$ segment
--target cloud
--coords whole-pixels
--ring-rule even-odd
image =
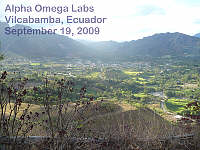
[[[165,15],[166,14],[164,9],[162,8],[157,7],[152,5],[143,5],[145,6],[140,6],[142,7],[138,8],[137,13],[138,16],[145,16],[153,14],[158,15]]]
[[[194,19],[194,23],[199,25],[200,23],[200,19],[196,19],[195,21]],[[200,30],[200,29],[199,28],[199,30]]]
[[[200,4],[199,0],[176,0],[176,3],[182,5],[190,6],[191,7],[196,6],[194,7],[199,6],[200,6]]]

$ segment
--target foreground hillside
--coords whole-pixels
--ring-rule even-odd
[[[186,139],[180,142],[180,143],[174,139],[174,140],[166,142],[170,137],[190,135],[195,133],[197,130],[196,126],[190,131],[183,126],[178,126],[166,120],[156,113],[149,108],[141,107],[136,107],[126,103],[122,102],[113,101],[105,100],[96,101],[86,105],[82,104],[78,107],[76,107],[76,103],[70,103],[64,106],[63,113],[62,112],[63,118],[62,123],[65,127],[66,124],[71,124],[69,129],[60,133],[61,131],[54,129],[55,135],[57,137],[65,135],[68,138],[75,138],[84,137],[88,139],[101,139],[105,142],[97,141],[94,143],[86,140],[80,141],[76,144],[74,146],[75,149],[86,149],[90,148],[97,149],[130,149],[134,150],[139,149],[158,149],[167,148],[177,150],[181,149],[183,150],[188,148],[196,149],[198,144],[197,140],[195,139],[199,137],[194,137],[192,143],[185,143],[189,141]],[[51,136],[50,129],[48,128],[49,124],[48,114],[45,113],[45,109],[42,105],[28,104],[22,103],[19,110],[17,117],[20,120],[22,120],[23,113],[28,107],[28,111],[24,117],[24,122],[28,119],[29,123],[31,121],[34,125],[28,134],[28,135],[41,136]],[[52,122],[54,127],[59,127],[57,121],[60,116],[57,110],[58,105],[54,105],[49,112],[51,115],[51,119],[56,121]],[[40,142],[32,148],[37,149],[47,148],[47,145]],[[7,118],[14,107],[12,103],[10,108],[8,105],[6,114]],[[68,149],[72,148],[68,142]],[[30,118],[25,118],[29,116]],[[189,138],[190,142],[192,140]],[[11,115],[14,116],[14,113]]]

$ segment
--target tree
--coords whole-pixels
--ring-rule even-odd
[[[0,54],[0,60],[3,60],[4,59],[4,55],[2,54]]]
[[[0,53],[0,61],[4,59],[4,55]],[[1,41],[0,43],[0,52],[1,50]]]

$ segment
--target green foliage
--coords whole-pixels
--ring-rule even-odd
[[[173,97],[177,96],[176,95],[175,91],[170,90],[166,90],[168,91],[165,91],[165,95],[170,98]]]
[[[0,61],[4,59],[6,57],[4,55],[0,53]],[[0,43],[0,51],[1,49],[1,41]]]
[[[166,103],[166,106],[169,111],[178,113],[179,114],[183,114],[185,110],[185,106],[189,103],[189,100],[185,99],[180,99],[170,98],[172,99],[168,99]]]

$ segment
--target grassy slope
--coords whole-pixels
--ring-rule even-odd
[[[171,124],[171,123],[155,113],[151,110],[147,108],[136,108],[128,104],[124,103],[114,103],[111,105],[117,105],[116,109],[120,105],[120,110],[117,109],[110,111],[110,112],[97,115],[94,116],[84,122],[81,129],[82,133],[89,136],[103,136],[102,133],[109,135],[110,134],[121,137],[129,135],[131,137],[147,138],[150,137],[154,138],[159,137],[163,137],[168,136],[174,134],[181,134],[182,130]]]
[[[102,102],[98,101],[91,104],[85,109],[81,115],[77,114],[74,116],[74,121],[80,121],[81,129],[82,133],[92,135],[96,136],[99,134],[106,133],[112,132],[112,134],[122,134],[126,132],[130,133],[130,127],[135,136],[144,137],[155,136],[153,137],[162,136],[166,136],[175,132],[174,127],[167,121],[160,116],[156,114],[151,110],[147,108],[137,108],[131,105],[124,102],[106,101]],[[34,135],[47,135],[42,127],[37,127],[29,134]],[[44,110],[38,105],[31,105],[30,111],[35,112],[36,111],[40,113]],[[22,104],[18,118],[22,113],[22,112],[27,106],[27,104]],[[52,117],[56,120],[58,114],[54,111],[52,111]],[[73,105],[68,107],[69,113],[72,109]],[[7,114],[11,111],[7,108]],[[40,119],[48,118],[44,116]],[[70,116],[67,112],[66,117]],[[90,134],[89,130],[94,132],[91,133]],[[98,134],[96,132],[94,131],[98,131]]]

